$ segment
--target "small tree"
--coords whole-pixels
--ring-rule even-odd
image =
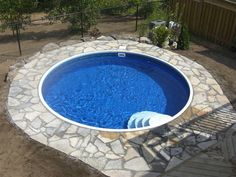
[[[30,15],[34,8],[36,4],[36,0],[0,0],[0,28],[3,33],[6,29],[8,29],[12,30],[14,36],[16,31],[17,42],[18,40],[18,45],[20,53],[21,55],[20,36],[20,30],[23,29],[25,24],[29,24],[31,21],[31,17]]]
[[[189,49],[189,42],[190,38],[188,28],[186,25],[183,25],[181,29],[181,31],[178,42],[178,49],[185,50]]]
[[[175,7],[169,14],[169,15],[168,19],[180,24],[182,23],[182,19],[185,7],[185,4],[182,6],[181,7],[179,3],[177,3],[176,2]]]
[[[53,3],[52,8],[49,12],[49,18],[55,16],[59,16],[59,17],[55,19],[54,18],[51,20],[60,20],[63,22],[67,22],[71,23],[71,30],[76,33],[81,32],[82,34],[88,30],[91,26],[96,24],[96,19],[98,15],[98,10],[99,4],[98,6],[99,1],[97,0],[69,0],[71,1],[65,0],[53,0],[52,3]]]

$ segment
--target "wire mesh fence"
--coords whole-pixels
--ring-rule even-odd
[[[88,37],[91,35],[97,35],[93,33],[97,31],[89,31],[83,34],[75,34],[71,32],[69,28],[71,24],[67,23],[55,22],[52,24],[47,20],[37,20],[26,26],[24,30],[19,33],[12,34],[12,31],[8,30],[0,34],[0,45],[7,45],[5,46],[13,45],[12,48],[17,51],[17,41],[19,41],[22,49],[25,53],[26,48],[33,47],[29,44],[36,45],[43,45],[52,42],[65,40],[69,39],[73,39],[77,40],[83,37]],[[104,16],[98,19],[98,24],[90,29],[98,29],[98,33],[102,35],[120,34],[126,34],[135,35],[135,18],[131,16],[119,16]],[[2,48],[1,46],[0,53],[8,53],[8,50],[1,50],[5,48]],[[6,48],[10,49],[9,47]]]
[[[137,36],[138,25],[148,16],[150,8],[145,7],[145,9],[142,4],[128,4],[116,7],[109,7],[101,9],[98,9],[99,14],[96,18],[96,25],[89,26],[89,30],[84,30],[86,21],[83,18],[87,12],[86,10],[71,13],[55,15],[51,15],[47,13],[41,12],[36,12],[32,14],[30,19],[25,23],[21,21],[15,21],[8,24],[4,24],[13,27],[7,30],[0,34],[0,56],[9,55],[18,55],[18,52],[25,55],[33,51],[37,51],[40,47],[48,43],[53,42],[58,42],[70,39],[75,40],[79,40],[83,38],[100,35],[116,35]],[[62,21],[67,17],[80,18],[80,30],[75,33],[72,29],[71,23],[66,20]],[[146,6],[152,7],[156,6],[158,8],[160,1],[148,1],[148,4]]]

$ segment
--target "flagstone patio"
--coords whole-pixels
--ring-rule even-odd
[[[10,120],[31,138],[39,142],[62,152],[73,158],[79,159],[109,176],[158,176],[175,167],[202,151],[215,144],[220,140],[220,133],[229,128],[232,124],[236,122],[236,114],[231,105],[218,84],[208,71],[202,66],[187,58],[155,46],[136,42],[137,41],[123,40],[103,39],[99,40],[79,43],[62,47],[54,46],[54,50],[44,50],[36,54],[30,58],[28,63],[18,70],[11,84],[7,104]],[[122,133],[118,133],[104,132],[92,129],[88,129],[74,125],[58,118],[46,109],[41,102],[38,95],[38,84],[43,74],[53,65],[62,60],[72,56],[88,52],[103,51],[106,50],[129,51],[142,53],[154,56],[166,61],[174,65],[184,73],[189,79],[193,87],[194,93],[193,100],[190,106],[183,115],[160,130],[159,128],[153,130]]]

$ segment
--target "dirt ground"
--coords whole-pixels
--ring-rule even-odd
[[[191,48],[188,50],[183,51],[179,50],[176,51],[176,52],[189,58],[197,62],[206,68],[213,76],[217,81],[221,87],[225,95],[227,96],[231,103],[234,107],[235,110],[236,108],[236,53],[232,52],[228,49],[223,47],[204,40],[199,38],[193,37],[192,36]]]
[[[10,124],[5,113],[5,103],[9,87],[9,83],[4,82],[5,75],[8,71],[8,67],[18,61],[19,54],[15,40],[11,35],[11,32],[8,31],[4,33],[0,33],[0,143],[0,177],[7,177],[74,177],[93,176],[91,177],[102,176],[97,171],[88,167],[80,162],[69,159],[51,149],[33,141],[29,140],[18,130],[14,126]],[[210,71],[223,88],[224,92],[235,106],[236,94],[236,53],[231,52],[226,49],[214,44],[198,39],[194,39],[191,45],[191,49],[187,51],[175,51],[190,58],[200,63]],[[22,33],[22,47],[24,56],[28,56],[40,50],[42,46],[50,42],[58,42],[70,39],[80,38],[78,36],[70,36],[67,28],[67,24],[60,24],[49,25],[46,23],[36,23]],[[98,24],[98,28],[105,34],[116,33],[130,33],[134,32],[134,20],[114,18],[112,19],[106,19]]]

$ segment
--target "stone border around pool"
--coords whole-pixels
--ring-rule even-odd
[[[198,129],[192,127],[194,121],[200,119],[205,120],[214,114],[215,118],[211,119],[214,122],[219,121],[224,123],[223,128],[228,128],[236,121],[229,117],[222,116],[222,109],[230,115],[236,115],[233,110],[231,105],[218,84],[208,71],[203,67],[190,59],[152,45],[140,43],[128,40],[95,40],[97,41],[84,42],[66,46],[42,53],[39,52],[30,58],[28,63],[18,70],[11,84],[9,92],[7,106],[10,120],[18,127],[24,131],[29,137],[47,146],[49,146],[66,154],[71,157],[79,159],[109,176],[124,176],[129,177],[136,176],[158,176],[182,163],[208,147],[217,143],[217,132],[209,132]],[[38,91],[38,84],[43,74],[53,65],[66,58],[83,53],[99,51],[105,50],[120,50],[143,53],[160,58],[174,65],[184,73],[189,79],[193,87],[194,93],[193,100],[190,106],[181,117],[170,123],[168,127],[164,127],[161,131],[159,129],[148,131],[113,133],[87,129],[73,125],[58,118],[48,111],[39,100]]]

